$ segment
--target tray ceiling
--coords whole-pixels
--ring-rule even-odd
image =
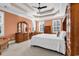
[[[40,6],[42,7],[43,6],[47,6],[47,8],[44,8],[40,10],[40,13],[38,9],[33,7],[33,6],[38,7],[38,3],[0,3],[0,10],[4,10],[8,12],[14,13],[14,14],[28,18],[32,20],[36,20],[41,19],[39,20],[43,19],[42,20],[49,18],[53,18],[58,17],[65,16],[65,14],[66,6],[69,4],[65,3],[41,3]]]

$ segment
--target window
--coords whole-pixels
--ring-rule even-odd
[[[44,32],[44,24],[43,24],[41,25],[40,26],[40,32]]]
[[[4,34],[4,13],[0,11],[0,36],[3,36]]]
[[[39,24],[40,30],[40,32],[44,32],[44,21],[41,21],[39,22],[40,26]]]
[[[59,32],[60,32],[61,28],[61,20],[53,20],[52,23],[52,30],[54,33]]]
[[[32,32],[34,32],[34,26],[32,26]]]
[[[36,25],[35,21],[32,21],[32,32],[36,31],[35,30]]]

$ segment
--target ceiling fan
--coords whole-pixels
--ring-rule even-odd
[[[43,9],[48,7],[46,6],[42,6],[41,8],[40,3],[38,3],[38,7],[33,6],[33,7],[38,9],[40,13],[40,9]]]

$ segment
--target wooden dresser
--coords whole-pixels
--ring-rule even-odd
[[[16,33],[15,35],[16,43],[22,42],[29,39],[28,33]]]
[[[17,27],[17,33],[15,33],[15,39],[16,43],[22,42],[29,39],[29,33],[28,29],[29,31],[29,27],[28,23],[24,22],[26,21],[20,21],[22,22],[18,22]]]
[[[44,29],[44,33],[52,33],[52,28],[51,30],[52,26],[45,26]]]

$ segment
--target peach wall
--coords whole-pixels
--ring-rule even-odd
[[[10,35],[15,33],[17,29],[16,26],[16,22],[18,21],[14,19],[17,19],[17,16],[14,15],[9,13],[5,12],[5,16],[4,23],[4,30],[5,28],[4,32],[5,30],[5,35]]]
[[[15,15],[7,12],[5,12],[4,27],[5,36],[13,36],[17,31],[17,23],[21,21],[24,21],[28,23],[29,25],[29,31],[33,30],[32,29],[32,21],[28,19]]]
[[[45,33],[52,33],[52,20],[50,19],[51,20],[46,20],[45,23]],[[46,30],[46,28],[47,28],[47,29]]]
[[[45,26],[52,26],[52,20],[46,20],[45,22]]]
[[[44,24],[46,25],[44,26],[52,26],[52,20],[46,20]],[[39,21],[36,21],[36,30],[34,31],[39,32]],[[52,28],[51,27],[51,29],[52,29]]]

